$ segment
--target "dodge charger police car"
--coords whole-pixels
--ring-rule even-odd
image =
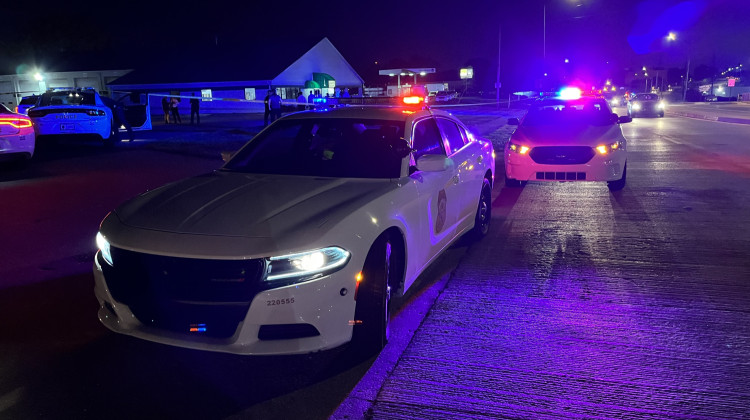
[[[36,106],[28,111],[28,115],[33,121],[37,136],[56,135],[79,135],[83,134],[96,135],[106,142],[113,138],[113,118],[112,111],[104,104],[96,91],[89,88],[54,88],[41,95]]]
[[[353,340],[357,348],[378,351],[388,339],[391,299],[407,291],[420,273],[444,250],[465,233],[479,239],[488,232],[491,213],[491,189],[495,170],[491,143],[475,138],[461,122],[447,113],[431,109],[358,107],[327,109],[290,114],[269,126],[238,151],[221,169],[149,191],[117,207],[101,223],[94,269],[100,321],[113,331],[175,346],[240,354],[294,354],[333,348]]]

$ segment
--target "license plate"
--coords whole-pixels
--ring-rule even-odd
[[[63,131],[71,131],[75,129],[75,124],[60,124],[60,130]]]

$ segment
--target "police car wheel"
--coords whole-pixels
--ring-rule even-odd
[[[371,248],[366,258],[362,273],[363,277],[359,285],[356,301],[355,322],[352,343],[356,352],[362,355],[369,355],[379,352],[388,342],[390,318],[391,285],[397,272],[395,262],[394,248],[391,237],[386,233],[378,238]]]

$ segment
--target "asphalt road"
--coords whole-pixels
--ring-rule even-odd
[[[387,374],[367,374],[334,415],[333,419],[455,419],[750,419],[750,241],[750,126],[669,117],[639,118],[622,128],[629,141],[628,184],[621,192],[610,193],[604,185],[585,183],[530,183],[521,189],[495,188],[491,234],[464,254],[408,343],[385,364],[376,359],[370,371],[387,370]]]
[[[621,396],[662,404],[667,396],[678,414],[699,406],[698,418],[738,418],[750,404],[748,393],[750,352],[747,302],[750,297],[748,251],[750,168],[750,127],[668,117],[663,119],[639,119],[622,127],[630,142],[629,181],[624,191],[613,195],[599,184],[530,184],[514,191],[495,186],[492,235],[470,248],[460,243],[431,267],[395,318],[397,337],[377,359],[351,360],[344,349],[309,356],[249,358],[176,349],[116,335],[97,324],[91,267],[97,223],[117,203],[141,191],[219,166],[218,152],[236,146],[256,128],[252,125],[210,127],[210,117],[202,131],[163,126],[113,150],[85,143],[69,143],[43,150],[31,167],[0,170],[0,254],[0,418],[326,418],[344,399],[355,410],[340,416],[387,418],[438,418],[479,417],[477,407],[487,406],[486,417],[557,417],[536,408],[549,402],[554,389],[575,408],[554,412],[563,417],[589,402],[564,392],[595,393],[606,401]],[[495,110],[487,108],[455,112],[499,145],[507,135]],[[613,387],[601,378],[620,375],[622,387]],[[639,386],[648,381],[656,391],[645,394]],[[457,385],[473,398],[455,398]],[[666,387],[662,379],[684,374]]]

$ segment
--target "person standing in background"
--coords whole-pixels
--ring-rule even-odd
[[[264,105],[265,109],[264,114],[264,127],[268,126],[268,122],[270,114],[269,101],[269,100],[271,96],[271,91],[270,88],[267,92],[267,94],[264,99]]]
[[[273,89],[271,95],[268,100],[268,104],[270,111],[270,121],[272,122],[281,117],[282,113],[281,106],[282,108],[282,101],[281,97],[277,94],[276,89]]]
[[[161,101],[162,107],[164,114],[164,120],[165,124],[169,124],[170,104],[169,99],[165,96],[163,96]]]
[[[195,98],[195,93],[192,93],[193,98],[190,99],[190,106],[191,110],[190,119],[190,123],[192,126],[194,116],[196,117],[196,121],[197,125],[200,125],[200,119],[199,110],[200,102],[198,98]]]
[[[170,104],[170,108],[172,116],[174,123],[179,124],[181,124],[181,118],[179,114],[179,109],[180,99],[177,97],[173,97],[171,100]]]

